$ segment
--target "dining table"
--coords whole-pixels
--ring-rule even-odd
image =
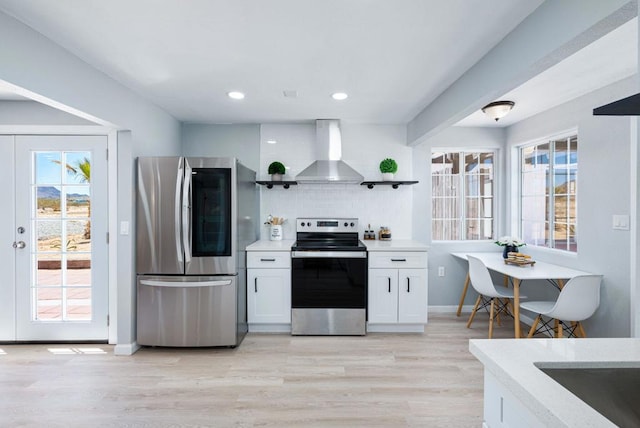
[[[531,260],[532,263],[519,265],[520,264],[514,264],[504,259],[501,252],[452,252],[451,255],[457,258],[467,261],[468,254],[481,260],[489,270],[505,275],[505,284],[510,281],[513,286],[514,302],[513,301],[515,338],[521,338],[520,319],[520,286],[523,280],[546,280],[561,290],[565,281],[577,276],[586,275],[593,275],[593,273],[579,270],[555,264],[544,262]],[[465,297],[470,283],[469,273],[467,273],[457,311],[457,315],[460,315]]]

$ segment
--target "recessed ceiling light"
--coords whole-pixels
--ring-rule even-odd
[[[332,94],[332,98],[335,100],[344,100],[348,98],[348,94],[341,92],[337,92]]]
[[[232,91],[227,94],[230,98],[238,100],[243,99],[244,99],[245,95],[244,93],[237,91]]]
[[[275,144],[278,142],[275,140],[266,140],[266,143],[271,144]]]

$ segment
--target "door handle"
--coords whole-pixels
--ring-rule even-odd
[[[407,261],[406,258],[402,258],[404,259],[391,259],[392,262],[405,262]]]
[[[411,278],[407,277],[407,291],[409,294],[410,290],[410,279]]]
[[[26,247],[26,243],[23,241],[19,241],[17,242],[13,242],[13,248],[16,249],[22,249]]]
[[[255,277],[254,280],[254,292],[257,293],[257,277]]]
[[[388,281],[388,292],[391,293],[391,279],[389,276]]]

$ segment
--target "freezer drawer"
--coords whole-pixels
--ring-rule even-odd
[[[174,276],[169,277],[159,276],[139,276],[137,286],[137,343],[141,345],[155,346],[184,347],[238,346],[245,333],[238,329],[237,309],[238,303],[237,295],[238,287],[236,276],[208,276],[204,277]]]

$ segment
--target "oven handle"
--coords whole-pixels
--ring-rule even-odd
[[[301,251],[292,251],[291,256],[293,258],[367,258],[367,251]]]

